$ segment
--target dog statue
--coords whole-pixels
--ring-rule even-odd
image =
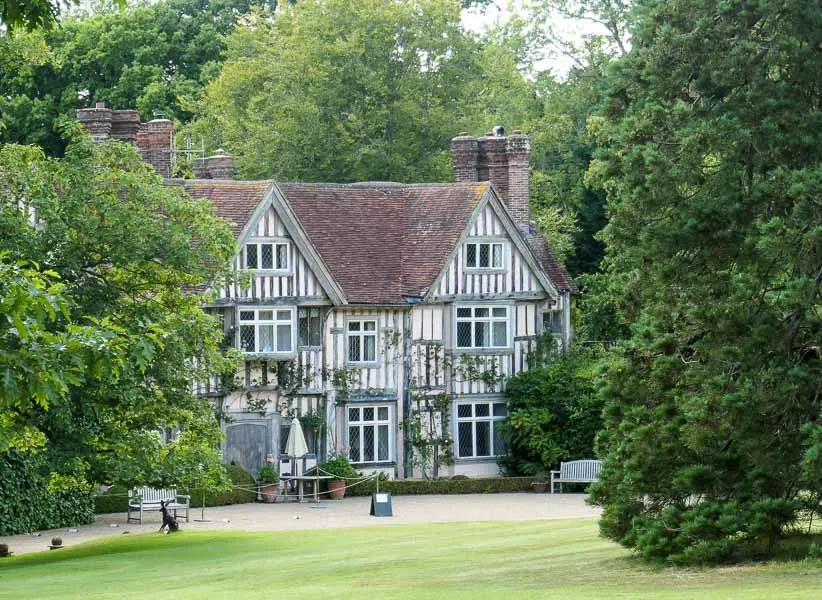
[[[163,521],[161,526],[159,532],[166,530],[166,533],[173,533],[179,530],[179,524],[173,515],[168,511],[167,506],[170,502],[160,501],[161,511],[163,517]]]

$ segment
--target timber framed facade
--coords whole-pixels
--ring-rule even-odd
[[[203,309],[221,320],[228,340],[246,356],[231,386],[216,378],[192,384],[194,392],[213,401],[226,416],[223,457],[255,473],[268,454],[282,451],[291,417],[302,417],[310,449],[321,457],[344,451],[359,470],[404,478],[432,473],[415,445],[422,430],[450,446],[436,448],[435,472],[441,475],[497,475],[497,460],[504,450],[497,425],[505,419],[505,384],[510,377],[529,368],[529,356],[540,334],[549,330],[566,347],[572,336],[570,314],[574,285],[528,214],[528,137],[516,131],[510,136],[456,137],[451,146],[456,182],[437,184],[358,183],[354,184],[312,184],[233,180],[229,156],[204,158],[197,165],[198,180],[166,179],[169,185],[182,185],[191,196],[209,200],[235,233],[239,250],[231,265],[237,277],[212,283]],[[167,176],[171,146],[165,154],[156,148],[144,156]],[[111,110],[97,107],[77,116],[98,129]]]

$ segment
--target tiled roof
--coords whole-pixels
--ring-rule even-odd
[[[467,225],[470,216],[488,190],[489,183],[404,184],[375,182],[354,184],[328,184],[282,183],[278,185],[309,239],[344,292],[349,304],[403,305],[407,296],[423,296],[445,266],[451,251]],[[177,180],[169,183],[182,184],[191,196],[211,200],[217,215],[227,220],[235,235],[239,235],[271,186],[271,181]],[[570,278],[535,226],[524,234],[546,273],[559,289],[574,289]]]
[[[183,185],[185,190],[193,197],[210,200],[215,207],[215,213],[220,217],[226,220],[235,236],[239,236],[248,221],[272,184],[271,180],[248,181],[218,180],[203,179],[199,180],[168,180],[172,184]]]
[[[560,291],[569,290],[575,293],[577,289],[575,284],[562,263],[559,260],[553,250],[547,243],[543,234],[533,221],[529,227],[523,232],[535,256],[542,266],[549,278]]]
[[[466,225],[470,215],[488,188],[488,183],[456,184],[407,185],[385,183],[341,184],[287,184],[279,186],[310,239],[343,289],[349,302],[360,304],[405,304],[404,296],[423,296],[444,266],[450,252]]]

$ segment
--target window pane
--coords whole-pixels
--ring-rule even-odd
[[[298,346],[306,346],[311,345],[310,338],[309,318],[308,315],[301,311],[298,315]]]
[[[258,265],[257,254],[257,244],[248,244],[246,247],[246,267],[252,269],[256,269]]]
[[[348,323],[348,330],[351,331],[360,331],[360,322],[358,321],[353,321]]]
[[[491,451],[490,447],[491,441],[491,436],[490,429],[491,423],[487,421],[483,422],[476,422],[476,456],[491,456]]]
[[[473,456],[473,425],[469,422],[458,423],[458,456],[463,457],[468,457]]]
[[[375,461],[375,430],[373,426],[362,426],[363,444],[363,448],[362,461]]]
[[[490,267],[490,244],[479,244],[479,267]]]
[[[484,403],[480,404],[475,404],[475,415],[478,417],[487,417],[490,413],[489,404]]]
[[[349,447],[350,445],[349,456],[351,462],[361,462],[360,449],[360,427],[349,427]]]
[[[291,311],[289,310],[277,310],[276,313],[277,317],[276,317],[278,321],[291,321]]]
[[[475,317],[478,318],[485,318],[489,317],[489,310],[486,306],[485,308],[475,308]]]
[[[254,326],[243,325],[240,329],[240,345],[242,350],[246,352],[255,352],[255,330]]]
[[[466,244],[466,267],[476,267],[476,244]]]
[[[457,409],[458,413],[458,418],[468,418],[472,417],[472,404],[460,404]]]
[[[361,362],[360,345],[360,336],[350,336],[348,342],[348,361]]]
[[[271,244],[260,244],[260,264],[262,269],[273,269],[273,252]]]
[[[254,320],[254,312],[252,311],[241,311],[240,314],[240,320]]]
[[[388,415],[388,407],[378,407],[378,419],[382,421],[388,420],[389,416]]]
[[[281,352],[288,352],[292,350],[292,329],[290,324],[286,325],[277,325],[277,350]]]
[[[258,314],[258,320],[263,321],[272,321],[273,319],[273,311],[259,311]]]
[[[367,336],[363,336],[364,340],[364,351],[363,362],[372,362],[376,360],[376,354],[375,350],[376,342],[376,337],[372,335]]]
[[[505,417],[507,414],[506,405],[502,403],[493,403],[493,415],[498,416]]]
[[[507,322],[494,322],[493,325],[493,346],[499,347],[503,347],[507,346]]]
[[[309,320],[309,335],[308,337],[309,345],[314,346],[322,346],[322,335],[321,316],[311,316]]]
[[[475,322],[475,342],[474,347],[482,348],[490,346],[490,322]]]
[[[503,307],[498,307],[500,308],[494,308],[493,311],[493,317],[498,318],[507,318],[507,308]]]
[[[460,318],[470,318],[471,316],[471,309],[469,308],[458,308],[457,311],[457,317]]]
[[[503,265],[503,244],[493,244],[492,266],[496,268],[501,268]]]
[[[274,351],[273,340],[273,326],[267,325],[261,325],[258,330],[260,338],[259,341],[259,352],[270,352]]]
[[[380,425],[378,428],[378,460],[383,461],[389,460],[389,447],[388,440],[389,442],[388,425]]]
[[[471,322],[457,322],[457,347],[472,347],[471,330],[472,326]]]
[[[363,330],[366,331],[375,331],[376,329],[376,322],[374,321],[365,321],[363,324]]]
[[[505,444],[501,434],[501,428],[497,426],[499,423],[492,423],[493,437],[493,442],[492,455],[500,455],[504,453]]]
[[[276,268],[284,270],[288,268],[288,248],[287,244],[276,244]]]
[[[365,407],[367,408],[363,408],[363,421],[373,421],[374,419],[374,408],[372,407]]]
[[[360,413],[360,408],[356,407],[358,408],[349,408],[349,415],[348,417],[350,422],[356,422],[360,421],[359,415]]]

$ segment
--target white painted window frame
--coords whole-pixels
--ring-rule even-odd
[[[470,272],[495,272],[504,271],[506,267],[506,244],[505,240],[499,239],[475,238],[469,238],[463,245],[463,262],[464,270]],[[483,266],[479,265],[481,245],[489,245],[489,266]],[[469,246],[475,246],[475,260],[477,264],[471,267],[468,263],[468,250]],[[494,255],[494,246],[500,246],[500,264],[496,266],[492,264]]]
[[[348,456],[352,464],[365,464],[394,462],[395,434],[396,426],[394,420],[395,408],[393,404],[370,404],[348,403],[345,414],[346,420],[346,439],[349,447]],[[371,460],[363,460],[364,452],[364,442],[365,438],[364,430],[369,427],[374,427],[374,442],[375,458]],[[382,424],[387,426],[388,444],[388,458],[380,459],[378,455],[379,447],[379,428]],[[350,430],[351,426],[359,428],[359,454],[360,460],[354,461],[351,457],[351,443]],[[363,421],[364,409],[374,408],[374,419],[369,421]],[[357,409],[361,420],[350,421],[350,409]],[[388,414],[387,419],[379,419],[379,412],[380,408],[387,408]]]
[[[504,448],[494,448],[494,435],[495,429],[498,424],[507,420],[508,416],[506,406],[504,416],[494,416],[494,405],[499,404],[505,407],[506,403],[503,398],[485,398],[466,400],[456,400],[454,404],[454,450],[454,457],[459,460],[488,460],[497,458],[504,453]],[[487,455],[477,455],[477,426],[478,422],[490,422],[489,431],[489,442],[491,454]],[[459,427],[460,423],[472,423],[472,454],[468,456],[459,455],[460,449]],[[476,408],[478,404],[489,404],[489,416],[476,417]],[[459,417],[459,409],[461,405],[472,405],[472,417]]]
[[[284,275],[292,274],[293,254],[291,240],[282,238],[251,238],[245,242],[242,254],[242,269],[261,274]],[[272,268],[265,268],[261,267],[262,255],[261,247],[265,245],[272,245]],[[286,246],[286,261],[287,263],[285,268],[276,268],[277,246]],[[248,246],[255,246],[257,257],[257,267],[248,267]]]
[[[375,317],[352,317],[347,319],[344,324],[345,330],[345,361],[347,365],[360,367],[364,366],[377,365],[379,362],[380,351],[379,344],[379,336],[380,326],[379,319]],[[373,335],[374,339],[374,360],[364,360],[364,337]],[[353,360],[350,355],[350,343],[349,341],[351,337],[360,337],[360,354],[361,358],[358,360]],[[365,322],[374,322],[374,330],[365,331],[364,326]],[[353,323],[360,323],[360,331],[350,331],[350,325]]]
[[[297,314],[296,306],[284,305],[238,305],[236,311],[235,320],[237,324],[236,331],[236,347],[242,351],[246,357],[256,356],[263,357],[290,358],[296,356],[297,332],[296,314]],[[271,351],[259,351],[259,345],[260,336],[259,331],[260,325],[273,326],[273,341],[277,341],[277,327],[286,323],[285,319],[277,319],[277,311],[287,311],[291,314],[289,322],[291,329],[291,349],[286,351],[275,350]],[[255,352],[245,351],[242,346],[242,326],[255,326]],[[269,311],[273,313],[273,320],[261,320],[258,314],[262,311]],[[254,312],[254,320],[245,320],[241,319],[242,312]]]
[[[458,303],[453,305],[453,341],[452,346],[455,351],[467,353],[474,352],[498,352],[513,349],[513,318],[514,304],[468,303]],[[493,316],[493,309],[506,308],[506,344],[502,346],[475,346],[476,329],[474,323],[479,322],[488,322],[492,324],[490,328],[491,340],[493,343],[493,323],[502,322],[502,318]],[[471,331],[472,337],[472,346],[460,346],[458,333],[459,323],[468,322],[472,323]],[[485,309],[489,309],[489,317],[475,317],[476,309]],[[458,317],[460,309],[472,309],[471,317]]]

